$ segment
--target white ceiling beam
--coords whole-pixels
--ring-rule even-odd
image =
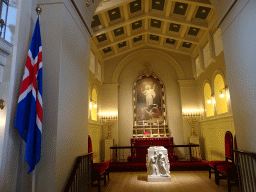
[[[147,30],[149,31],[144,31],[142,32],[131,36],[117,41],[115,41],[112,43],[105,45],[107,44],[102,45],[97,47],[99,51],[100,50],[111,46],[113,46],[113,44],[117,44],[122,42],[124,41],[128,41],[129,39],[133,39],[135,37],[140,36],[138,35],[150,34],[159,36],[165,38],[169,38],[177,40],[183,42],[183,41],[188,42],[193,44],[197,44],[200,42],[197,40],[193,40],[195,39],[187,37],[185,38],[181,38],[180,36],[176,35],[171,35],[167,34],[163,35],[162,33],[151,30]]]
[[[186,19],[187,21],[191,21],[193,15],[197,6],[194,4],[192,4],[187,14]]]
[[[180,48],[182,41],[179,40],[179,42],[178,40],[175,46],[175,49],[178,49],[176,50],[180,49]]]
[[[150,1],[149,0],[145,0],[145,13],[148,13],[150,8]]]
[[[166,38],[170,38],[172,39],[184,41],[194,44],[198,44],[200,42],[194,38],[190,37],[185,37],[181,38],[180,36],[172,34],[162,34],[162,33],[151,30],[149,30],[145,33],[149,33],[155,35],[162,36]]]
[[[185,35],[187,30],[188,26],[184,26],[181,31],[180,33],[180,37],[183,38],[184,38]]]
[[[210,4],[203,3],[187,0],[175,0],[175,2],[179,2],[188,4],[192,5],[196,5],[210,8],[214,8],[214,6]]]
[[[115,24],[111,26],[100,29],[95,31],[94,34],[96,36],[108,32],[106,31],[111,31],[115,29],[124,26],[122,25],[130,24],[139,20],[147,18],[147,19],[151,19],[152,18],[158,20],[164,21],[168,23],[172,23],[171,22],[187,26],[198,28],[202,29],[207,30],[208,26],[208,24],[207,22],[195,23],[188,21],[184,18],[175,18],[174,16],[172,17],[162,17],[164,16],[157,14],[149,13],[147,14],[141,15],[137,17],[135,17],[127,21],[125,21]],[[105,17],[104,25],[108,24],[106,19]]]
[[[130,40],[129,38],[129,47],[132,48],[133,46],[133,44],[132,39],[133,41],[132,37]]]
[[[165,34],[167,31],[167,27],[168,23],[165,21],[163,21],[162,32],[163,33]]]
[[[126,27],[127,32],[127,36],[130,37],[131,35],[131,28],[130,24],[127,24]]]
[[[100,14],[101,20],[102,22],[103,20],[103,24],[106,29],[109,25],[106,14],[108,13],[106,11],[104,14],[104,12]]]
[[[168,0],[166,5],[164,6],[166,6],[165,11],[165,15],[167,18],[170,14],[172,6],[172,2],[174,2],[172,0]]]
[[[112,44],[114,42],[114,38],[111,32],[112,31],[108,31],[107,33],[109,38]]]
[[[128,21],[129,19],[128,6],[128,4],[126,3],[124,4],[123,5],[124,15],[125,21]]]
[[[163,46],[164,40],[165,38],[164,37],[160,37],[160,46]]]
[[[117,52],[118,54],[117,45],[118,44],[115,44],[113,45],[113,49],[116,55]]]
[[[145,18],[144,22],[145,20],[144,25],[145,30],[148,30],[149,26],[149,19],[147,18]]]
[[[178,50],[170,47],[168,46],[169,47],[165,46],[161,46],[158,44],[148,43],[147,45],[160,49],[168,51],[171,51],[184,54],[189,55],[191,55],[191,53],[187,51],[182,50]]]

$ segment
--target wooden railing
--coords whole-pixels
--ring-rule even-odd
[[[110,147],[111,150],[113,150],[113,152],[111,152],[111,154],[113,158],[113,160],[117,162],[121,162],[126,161],[124,160],[128,158],[125,155],[124,150],[126,149],[130,150],[135,148],[147,148],[152,147],[149,145],[145,145],[141,146],[118,146]],[[192,149],[193,148],[197,148],[200,146],[197,144],[189,144],[187,145],[170,145],[164,146],[162,147],[169,148],[188,148],[188,158],[191,160],[195,159],[196,155]],[[126,153],[126,155],[128,154],[130,153]],[[122,149],[122,153],[121,151]]]
[[[65,188],[64,191],[65,192],[78,192],[82,191],[86,192],[91,190],[91,157],[92,153],[89,153],[89,154],[82,156],[77,157],[76,161],[69,178]]]
[[[236,160],[235,161],[237,166],[239,178],[239,185],[243,192],[255,192],[256,190],[256,154],[254,153],[241,151],[237,150],[232,150],[234,151]]]

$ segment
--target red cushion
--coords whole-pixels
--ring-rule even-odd
[[[236,168],[237,167],[233,164],[220,164],[222,165],[218,165],[217,164],[216,169],[222,173],[227,173],[227,170],[230,169]]]
[[[231,164],[231,162],[225,161],[209,161],[208,163],[210,167],[214,168],[215,165],[222,164]]]
[[[95,167],[102,167],[106,169],[109,167],[109,162],[103,162],[99,163],[93,163],[92,166]]]
[[[107,169],[103,166],[92,166],[92,171],[94,172],[96,169],[98,171],[101,176],[106,170]]]

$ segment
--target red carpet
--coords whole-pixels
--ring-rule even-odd
[[[198,161],[182,161],[170,162],[170,170],[208,170],[208,164],[206,161],[202,160]],[[110,171],[114,171],[112,172],[119,171],[146,171],[146,164],[144,163],[123,162],[122,162],[114,162],[110,163]]]

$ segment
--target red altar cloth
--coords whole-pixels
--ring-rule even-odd
[[[163,138],[132,138],[131,141],[131,146],[164,146],[173,145],[173,137],[165,137]],[[146,154],[148,153],[147,148],[132,148],[131,151],[131,158],[132,162],[141,162],[146,163]],[[174,154],[174,150],[172,147],[168,147],[170,148],[167,148],[168,152],[169,162],[172,162],[176,160],[177,158],[178,157]]]

